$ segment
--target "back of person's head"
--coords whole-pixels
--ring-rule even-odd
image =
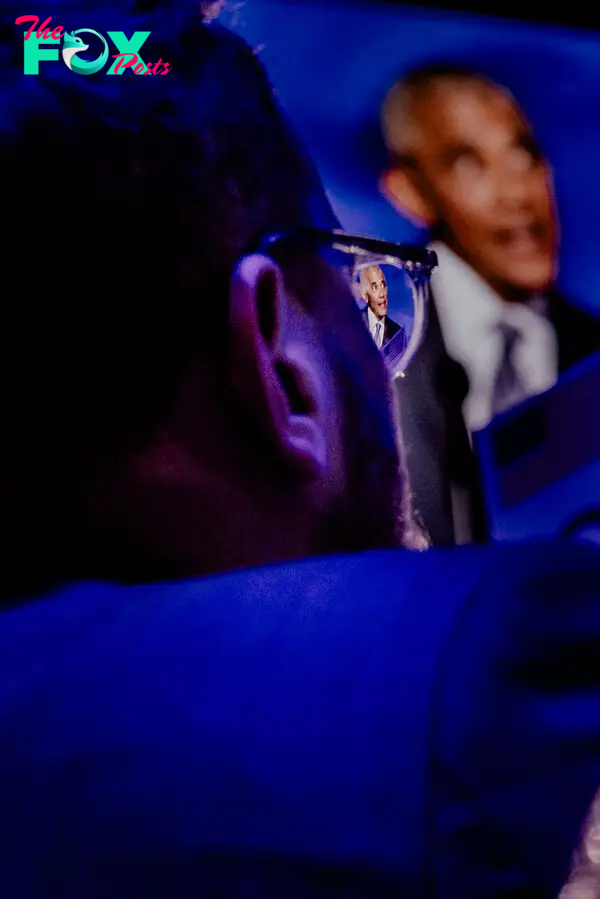
[[[266,231],[309,218],[308,204],[315,185],[279,112],[259,62],[244,42],[216,23],[204,24],[195,5],[190,11],[183,2],[136,14],[134,3],[128,15],[86,5],[84,24],[129,32],[152,30],[141,52],[148,61],[170,60],[172,70],[164,75],[76,76],[61,62],[40,62],[40,76],[23,76],[21,26],[13,26],[10,42],[22,55],[9,70],[3,65],[2,117],[0,121],[1,175],[4,219],[11,224],[4,247],[3,303],[6,316],[1,330],[3,382],[12,386],[2,403],[7,423],[15,413],[19,425],[9,429],[1,454],[40,452],[29,440],[30,431],[37,432],[47,453],[67,439],[95,446],[144,442],[158,420],[192,354],[211,352],[217,365],[226,347],[228,282],[235,262]],[[54,7],[52,25],[79,26],[81,16],[64,3]],[[294,165],[305,183],[290,184],[288,174]]]
[[[196,5],[132,3],[125,9],[86,4],[85,17],[68,3],[54,5],[51,27],[151,33],[141,52],[144,62],[169,61],[170,71],[162,75],[77,75],[60,62],[41,62],[39,76],[23,75],[23,26],[3,25],[0,76],[0,183],[7,234],[3,248],[3,322],[0,331],[0,397],[4,425],[0,456],[0,529],[7,545],[40,545],[51,522],[67,542],[75,531],[109,545],[121,530],[139,555],[151,554],[168,573],[191,573],[324,551],[396,544],[406,515],[383,366],[337,275],[315,254],[277,262],[250,254],[266,234],[295,226],[333,227],[335,220],[314,169],[282,115],[260,63],[245,42],[215,22],[204,22]]]

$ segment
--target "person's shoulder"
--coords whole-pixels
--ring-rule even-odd
[[[418,618],[427,607],[457,609],[489,565],[490,548],[466,548],[417,552],[402,550],[373,551],[320,557],[177,582],[124,587],[107,584],[77,584],[6,610],[1,617],[0,642],[0,671],[16,655],[22,658],[43,651],[53,656],[89,639],[110,643],[125,619],[133,626],[160,633],[181,631],[181,640],[193,642],[209,620],[213,632],[224,630],[261,634],[279,627],[284,620],[295,632],[315,627],[328,631],[331,627],[350,640],[360,642],[360,621],[399,621],[408,615]]]
[[[546,610],[551,606],[562,609],[566,599],[587,590],[600,601],[600,550],[591,544],[575,541],[547,539],[445,548],[436,548],[421,552],[398,549],[378,550],[316,557],[168,585],[156,585],[142,589],[145,595],[159,597],[166,594],[193,601],[196,596],[231,596],[234,602],[246,603],[245,597],[268,600],[268,608],[272,609],[272,597],[277,594],[276,608],[302,601],[317,588],[324,603],[341,593],[349,597],[367,597],[368,603],[379,602],[372,585],[377,584],[389,603],[391,598],[416,591],[439,591],[439,597],[456,587],[460,592],[476,590],[478,597],[492,604],[499,596],[504,610],[513,605],[524,608],[518,594],[536,609],[539,602]]]
[[[401,616],[413,605],[418,609],[471,606],[483,608],[488,617],[542,616],[547,628],[551,619],[569,612],[576,597],[580,613],[586,600],[600,616],[600,551],[587,545],[562,541],[544,541],[428,550],[424,552],[394,549],[318,557],[174,583],[122,587],[100,584],[82,584],[7,611],[2,617],[2,633],[10,643],[19,633],[42,638],[55,631],[57,638],[68,638],[67,620],[80,631],[90,624],[97,632],[103,622],[121,621],[126,614],[145,621],[172,619],[173,626],[182,625],[190,616],[198,623],[207,614],[213,621],[272,620],[291,615],[305,621],[307,617],[353,618],[348,611],[351,606],[373,616],[380,608]]]
[[[319,597],[319,602],[310,601],[311,614],[328,607],[331,614],[345,616],[351,604],[356,609],[364,607],[372,615],[380,608],[396,607],[400,616],[413,606],[427,617],[427,609],[461,608],[467,616],[467,606],[481,606],[491,619],[498,615],[505,620],[542,615],[548,620],[548,609],[554,609],[556,615],[566,614],[572,609],[571,597],[596,599],[600,616],[600,549],[582,542],[558,540],[541,540],[430,549],[423,552],[400,549],[362,552],[353,554],[321,557],[229,575],[205,583],[203,589],[239,598],[247,595],[268,600],[268,610],[272,608],[269,597],[277,596],[277,607],[296,610],[305,606],[306,597]],[[344,604],[338,604],[339,596],[344,596]]]
[[[589,542],[547,539],[490,545],[484,551],[478,583],[470,598],[474,617],[482,618],[488,616],[505,621],[511,653],[515,651],[520,642],[525,642],[543,628],[545,636],[544,648],[549,651],[551,643],[549,639],[554,621],[556,639],[560,641],[568,638],[568,620],[576,608],[579,617],[587,609],[590,614],[598,617],[597,626],[600,630],[600,550]]]

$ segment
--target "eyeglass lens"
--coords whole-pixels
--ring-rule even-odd
[[[364,323],[375,343],[382,353],[391,376],[396,377],[404,375],[409,362],[418,348],[425,323],[426,295],[428,288],[427,282],[416,281],[400,266],[384,260],[359,258],[355,262],[353,276],[353,288],[356,301],[360,308]]]

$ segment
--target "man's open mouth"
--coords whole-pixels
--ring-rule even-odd
[[[538,251],[545,240],[547,236],[547,229],[542,222],[537,221],[496,230],[494,234],[495,241],[498,245],[516,252],[520,251],[525,252]]]

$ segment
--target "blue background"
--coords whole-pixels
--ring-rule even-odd
[[[577,31],[372,2],[279,2],[275,0],[254,0],[230,11],[227,23],[260,52],[280,99],[315,158],[333,204],[346,229],[397,240],[412,240],[423,237],[378,195],[377,179],[387,160],[378,126],[380,105],[392,83],[410,67],[437,59],[454,60],[477,68],[511,89],[525,110],[542,145],[555,168],[557,193],[563,233],[559,286],[571,301],[600,311],[600,95],[600,36]]]

